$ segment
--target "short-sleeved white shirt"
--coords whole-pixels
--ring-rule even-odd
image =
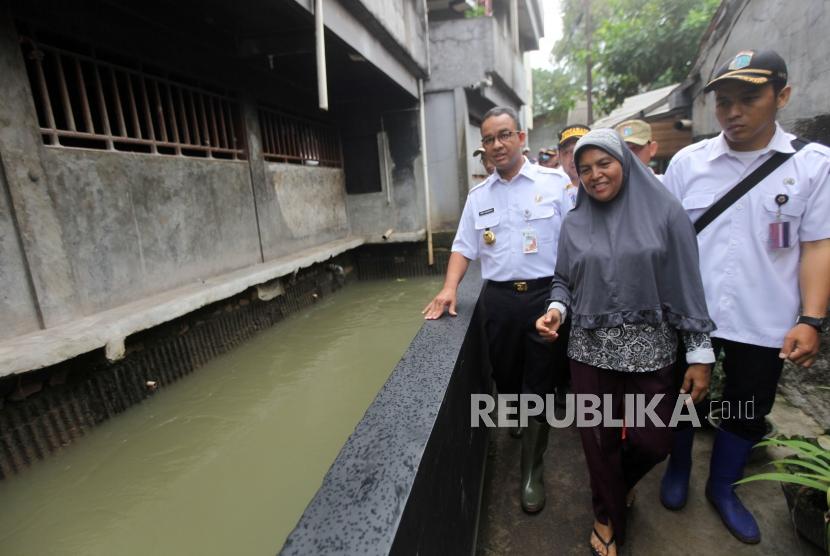
[[[469,192],[452,248],[470,260],[480,259],[483,279],[501,281],[534,279],[553,275],[556,261],[558,239],[562,220],[570,208],[570,202],[564,189],[570,181],[561,170],[542,167],[530,163],[526,160],[513,180],[505,181],[495,172]],[[492,245],[484,242],[484,233],[488,230],[496,236]],[[527,242],[536,239],[536,253],[526,253]]]
[[[566,193],[568,198],[570,202],[569,210],[575,208],[577,196],[579,188],[579,182],[574,183],[569,183],[566,187]]]
[[[710,223],[698,236],[701,272],[709,312],[717,327],[711,336],[749,344],[776,348],[782,346],[784,338],[795,322],[800,306],[799,269],[800,243],[830,238],[830,148],[811,143],[799,151]],[[692,220],[696,220],[714,203],[776,152],[794,152],[791,142],[794,136],[785,132],[776,123],[776,131],[768,146],[747,158],[746,153],[736,153],[729,148],[722,134],[686,147],[674,156],[662,182],[681,202]],[[769,243],[770,223],[789,222],[790,248],[772,248]],[[775,198],[786,194],[786,201],[779,206]]]

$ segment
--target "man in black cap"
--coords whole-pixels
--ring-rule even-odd
[[[725,380],[722,404],[731,417],[722,421],[713,445],[706,495],[731,533],[745,543],[760,543],[761,534],[754,517],[735,494],[733,484],[741,478],[750,451],[765,433],[765,417],[771,411],[784,360],[808,367],[815,361],[830,296],[830,160],[830,148],[797,140],[776,123],[777,112],[787,104],[791,93],[785,61],[775,52],[744,50],[728,60],[703,89],[705,93],[714,92],[715,112],[722,131],[718,136],[688,146],[675,155],[664,177],[664,185],[679,198],[698,231],[701,270],[708,310],[718,329],[711,334],[715,353],[723,353]],[[660,487],[663,506],[676,511],[685,505],[688,493],[694,428],[676,430],[670,461]]]

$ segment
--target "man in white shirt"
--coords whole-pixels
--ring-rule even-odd
[[[559,158],[561,167],[568,177],[570,181],[566,188],[571,205],[570,209],[575,206],[579,185],[579,179],[577,170],[574,161],[574,149],[577,141],[591,130],[588,126],[576,124],[565,127],[560,131],[558,148],[559,152]]]
[[[480,259],[482,276],[488,282],[480,300],[494,380],[500,394],[536,394],[542,397],[552,392],[556,372],[565,372],[565,346],[552,346],[536,333],[535,320],[544,310],[549,287],[554,272],[558,239],[562,220],[570,207],[565,191],[569,179],[560,171],[531,164],[521,153],[526,133],[520,130],[516,113],[511,108],[495,107],[485,114],[481,124],[482,143],[487,159],[495,165],[497,171],[469,192],[454,241],[443,288],[423,311],[427,320],[440,318],[447,309],[452,316],[456,315],[456,292],[471,260]],[[540,511],[545,503],[542,462],[549,429],[545,420],[530,419],[522,437],[522,471],[521,502],[524,510],[533,513]]]
[[[792,155],[698,233],[701,271],[709,312],[718,328],[712,334],[715,351],[724,353],[724,402],[729,404],[731,418],[724,420],[714,442],[706,494],[730,532],[745,543],[761,542],[757,523],[735,494],[732,484],[741,478],[749,452],[765,433],[764,418],[771,410],[784,360],[810,367],[819,350],[819,330],[824,323],[830,290],[830,149],[812,142],[796,152],[792,142],[795,137],[785,132],[776,122],[777,111],[785,106],[790,96],[785,61],[773,51],[742,51],[722,66],[703,91],[714,91],[715,110],[722,134],[684,148],[674,157],[664,177],[665,186],[678,197],[694,222],[714,203],[776,153]],[[688,492],[693,429],[677,430],[671,458],[661,485],[661,500],[668,509],[680,509],[685,504]],[[748,402],[754,402],[754,415],[747,416]]]

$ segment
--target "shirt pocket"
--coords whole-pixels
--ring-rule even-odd
[[[495,228],[499,225],[500,221],[500,214],[495,212],[491,212],[488,214],[475,216],[474,221],[474,225],[476,230],[484,230],[488,228]]]
[[[797,245],[799,241],[798,234],[801,219],[806,209],[807,203],[805,200],[793,196],[789,196],[786,202],[780,205],[776,201],[777,195],[765,195],[763,200],[762,225],[760,231],[762,240],[766,243],[769,241],[770,225],[779,222],[789,222],[788,237],[790,247]]]
[[[558,241],[559,223],[561,219],[559,208],[555,203],[551,202],[534,205],[525,209],[524,216],[524,227],[533,229],[537,235],[538,241],[546,243]]]
[[[682,200],[682,206],[690,218],[693,222],[700,218],[705,212],[715,201],[715,196],[712,192],[705,194],[699,194],[686,197]]]
[[[482,257],[488,258],[503,250],[508,243],[508,239],[505,226],[500,226],[500,222],[501,218],[499,213],[491,212],[492,213],[481,215],[475,215],[474,222],[475,232],[478,238],[478,244]],[[485,235],[488,231],[492,234],[494,239],[492,243],[485,242]]]

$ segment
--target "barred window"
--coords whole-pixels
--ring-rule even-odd
[[[266,160],[292,163],[315,162],[322,166],[343,167],[340,138],[336,128],[285,114],[271,109],[260,107],[259,112],[260,128],[263,146],[263,155]]]
[[[226,159],[246,159],[240,107],[234,100],[225,95],[101,59],[94,54],[81,54],[24,37],[21,42],[31,84],[41,132],[45,144],[49,145]]]

